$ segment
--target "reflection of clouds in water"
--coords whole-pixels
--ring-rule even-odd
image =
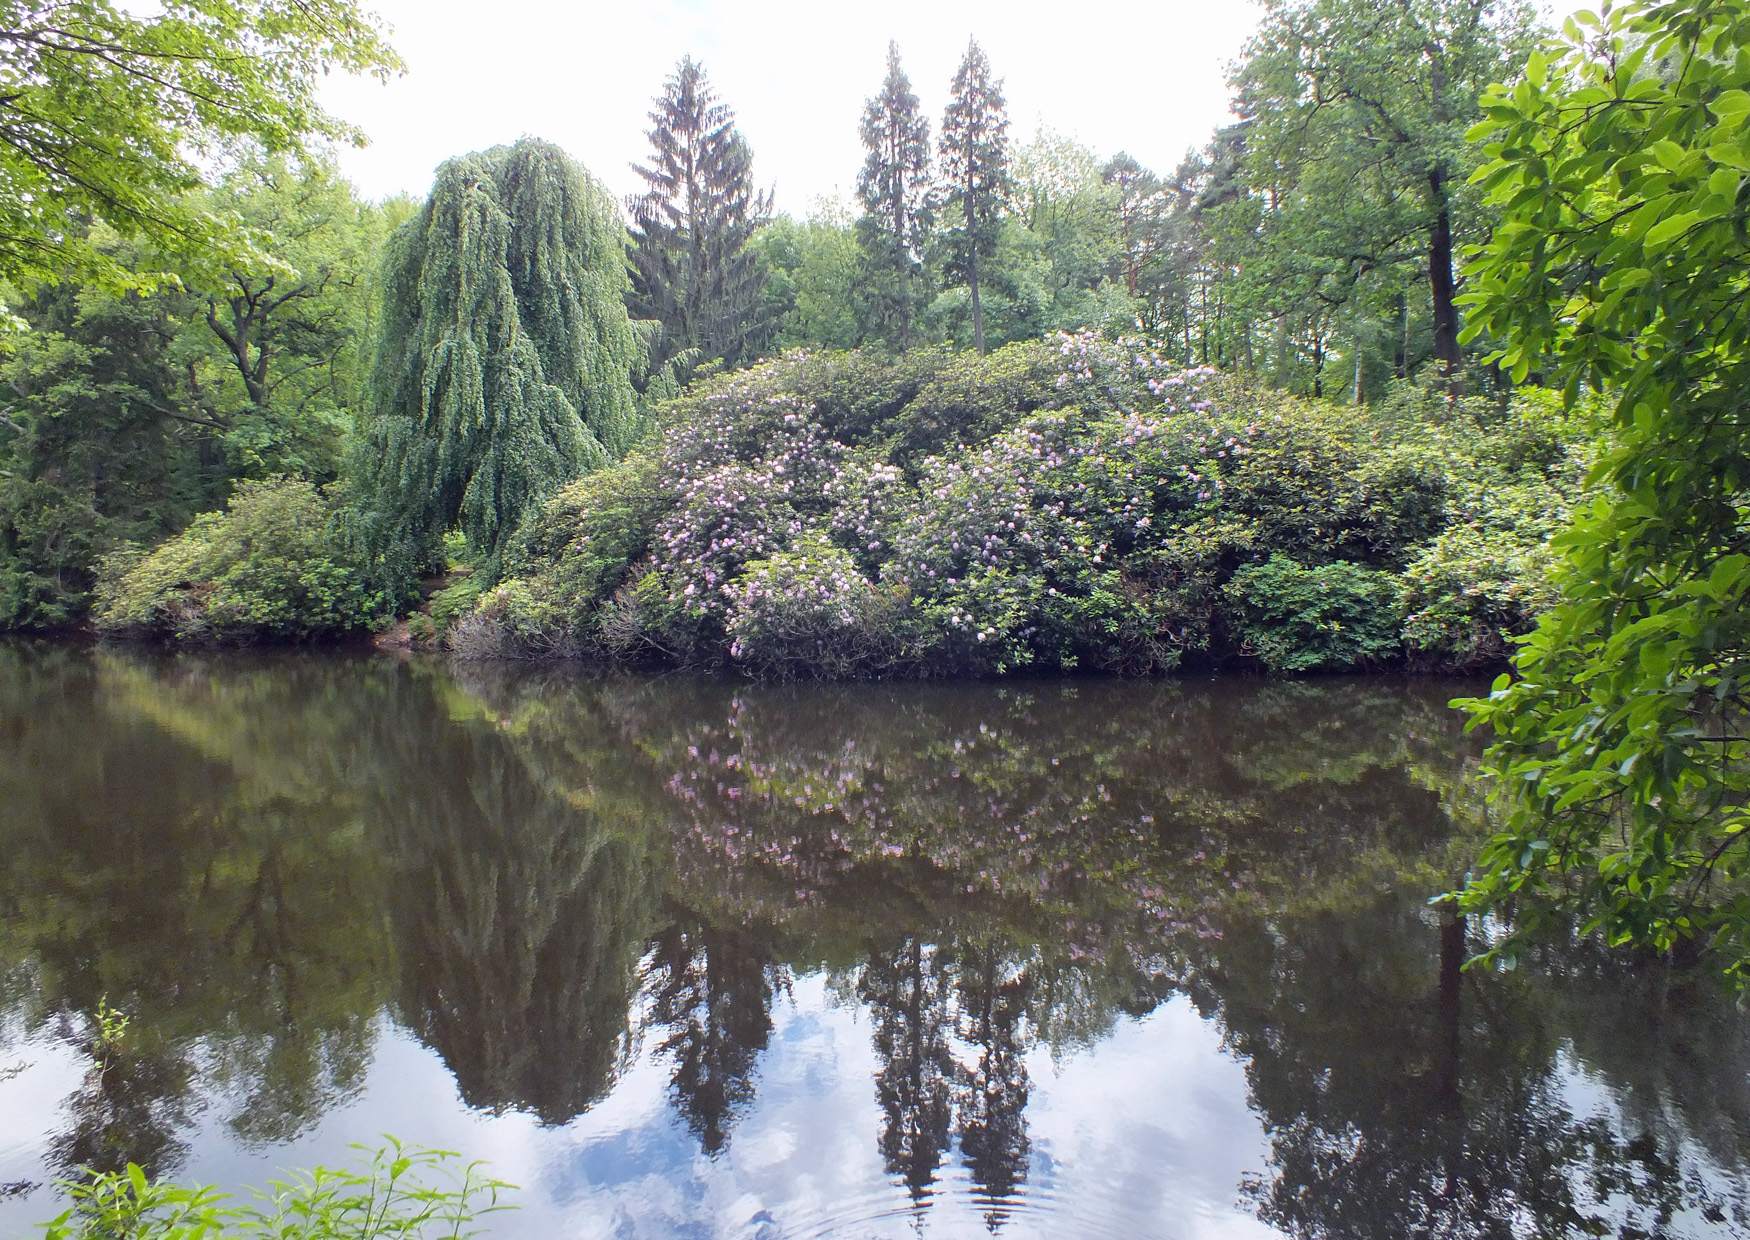
[[[1050,1154],[1049,1172],[1034,1177],[1039,1188],[1076,1203],[1078,1217],[1108,1211],[1120,1232],[1206,1238],[1278,1236],[1234,1202],[1243,1175],[1266,1167],[1269,1145],[1248,1103],[1244,1067],[1222,1051],[1220,1030],[1199,1017],[1188,1000],[1174,997],[1146,1018],[1121,1020],[1102,1044],[1054,1063],[1042,1047],[1029,1056],[1036,1091],[1027,1118],[1036,1149]]]
[[[774,1035],[759,1064],[756,1096],[724,1151],[715,1160],[700,1154],[697,1142],[667,1107],[668,1064],[644,1057],[623,1076],[606,1099],[563,1131],[564,1151],[552,1155],[568,1235],[643,1237],[740,1234],[768,1218],[787,1231],[802,1221],[829,1218],[884,1177],[872,1137],[879,1117],[868,1085],[876,1067],[866,1031],[849,1011],[829,1006],[824,977],[798,978],[794,1003],[779,1003],[773,1010]]]
[[[1441,864],[1466,760],[1438,688],[1380,684],[1118,684],[747,689],[713,682],[490,679],[472,697],[448,673],[375,663],[87,660],[9,664],[0,646],[0,735],[14,718],[28,744],[0,752],[0,841],[17,860],[0,874],[0,956],[35,970],[0,996],[3,1046],[87,1014],[105,992],[196,1066],[174,1136],[189,1151],[177,1174],[234,1188],[349,1155],[387,1133],[490,1162],[490,1173],[521,1186],[497,1234],[586,1236],[957,1235],[1161,1235],[1189,1240],[1258,1240],[1274,1224],[1320,1240],[1396,1240],[1434,1217],[1444,1236],[1508,1234],[1488,1203],[1534,1201],[1589,1176],[1627,1174],[1639,1210],[1676,1206],[1675,1236],[1713,1236],[1685,1175],[1744,1185],[1746,1023],[1701,992],[1681,1002],[1606,960],[1553,950],[1545,968],[1470,976],[1448,1010],[1444,924],[1423,909],[1415,865]],[[58,1043],[0,1091],[0,1179],[44,1178],[42,1148],[85,1076],[71,1049]],[[1675,1167],[1643,1186],[1638,1137],[1650,1123]],[[0,1236],[54,1213],[41,1195],[30,1205],[0,1199]],[[89,762],[50,785],[38,775],[50,755]],[[1453,1112],[1439,1071],[1453,1071],[1467,1105]],[[123,1112],[92,1132],[136,1139]],[[1442,1196],[1451,1165],[1467,1191]]]
[[[530,1166],[519,1221],[534,1230],[549,1224],[577,1237],[722,1236],[813,1233],[837,1225],[859,1235],[911,1234],[920,1216],[929,1235],[987,1235],[984,1212],[957,1149],[949,1152],[928,1205],[913,1214],[905,1188],[884,1172],[874,1136],[882,1121],[870,1084],[879,1068],[864,1018],[831,1000],[824,974],[797,979],[794,1000],[774,1009],[774,1036],[759,1064],[757,1097],[722,1155],[708,1159],[666,1104],[667,1065],[641,1057],[593,1110],[562,1129],[530,1130],[526,1150],[493,1142],[495,1167]],[[1044,1047],[1028,1056],[1035,1089],[1027,1117],[1035,1147],[1031,1175],[1010,1204],[1001,1235],[1062,1235],[1059,1204],[1071,1208],[1078,1234],[1167,1235],[1225,1240],[1275,1235],[1236,1201],[1241,1177],[1265,1166],[1267,1143],[1247,1105],[1243,1069],[1220,1051],[1220,1036],[1183,1000],[1173,1000],[1147,1018],[1122,1021],[1096,1050],[1075,1052],[1055,1064]],[[475,1118],[481,1129],[495,1129],[512,1117]],[[454,1138],[471,1153],[482,1146],[458,1133]]]

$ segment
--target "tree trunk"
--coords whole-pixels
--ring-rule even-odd
[[[1394,354],[1394,376],[1401,380],[1409,377],[1410,311],[1407,296],[1401,292],[1397,295],[1397,304],[1400,326]]]
[[[1455,390],[1461,358],[1458,320],[1456,308],[1450,207],[1446,192],[1445,173],[1435,168],[1428,175],[1435,212],[1430,231],[1429,273],[1433,310],[1434,354],[1441,368],[1442,376],[1449,388]]]
[[[985,338],[984,321],[980,293],[979,269],[976,243],[972,250],[969,268],[969,284],[973,321],[975,348],[981,355],[985,353]]]

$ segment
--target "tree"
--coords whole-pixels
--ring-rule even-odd
[[[1595,496],[1560,538],[1562,602],[1548,613],[1489,697],[1468,707],[1495,735],[1490,762],[1512,812],[1459,900],[1473,910],[1518,897],[1524,928],[1571,912],[1611,942],[1665,950],[1711,944],[1741,978],[1750,959],[1750,898],[1744,889],[1750,828],[1750,505],[1750,434],[1743,397],[1750,375],[1750,5],[1741,0],[1691,3],[1632,3],[1567,22],[1562,41],[1530,58],[1520,82],[1490,92],[1475,137],[1487,144],[1479,180],[1504,217],[1468,268],[1469,333],[1505,341],[1490,357],[1520,382],[1535,371],[1563,379],[1569,392],[1607,391],[1614,405],[1606,451],[1594,470]]]
[[[1473,159],[1460,137],[1479,116],[1478,97],[1487,84],[1499,80],[1528,48],[1532,14],[1519,0],[1405,0],[1384,6],[1365,0],[1269,0],[1260,29],[1249,43],[1233,77],[1239,113],[1247,123],[1253,183],[1268,191],[1284,230],[1273,251],[1296,269],[1297,279],[1327,305],[1343,305],[1366,273],[1416,265],[1424,272],[1432,307],[1433,353],[1444,375],[1453,380],[1461,361],[1454,261],[1456,239],[1479,221],[1463,202],[1463,183]]]
[[[933,217],[929,181],[929,125],[901,65],[896,41],[889,44],[887,73],[879,93],[867,101],[859,130],[866,154],[856,187],[865,211],[856,226],[866,274],[864,290],[872,332],[902,349],[908,346],[921,299],[922,259]]]
[[[1032,142],[1016,151],[1012,174],[1014,215],[1034,237],[1046,262],[1045,278],[1049,300],[1048,327],[1077,328],[1089,325],[1126,327],[1133,325],[1134,311],[1113,313],[1111,305],[1125,305],[1129,290],[1107,280],[1112,269],[1120,265],[1123,246],[1120,191],[1104,179],[1101,165],[1094,152],[1062,134],[1043,128]]]
[[[207,281],[188,280],[203,302],[201,317],[218,342],[251,407],[267,410],[290,382],[307,388],[298,398],[307,405],[319,390],[331,406],[343,406],[363,387],[353,372],[364,307],[347,294],[364,291],[371,265],[385,238],[374,227],[373,210],[358,199],[329,163],[317,162],[295,169],[281,159],[251,160],[205,195],[213,210],[241,223],[272,257],[271,263],[228,262]]]
[[[785,348],[800,346],[846,349],[857,347],[864,338],[859,323],[859,293],[872,282],[843,204],[822,199],[804,221],[782,214],[760,229],[753,242],[766,278],[764,315],[776,325],[776,345]]]
[[[768,341],[772,325],[762,313],[764,277],[750,242],[771,213],[771,197],[753,189],[751,150],[734,122],[733,110],[718,101],[699,62],[684,56],[650,112],[652,163],[633,168],[649,188],[628,203],[632,220],[634,313],[661,325],[658,357],[664,360],[690,348],[733,365],[748,359]]]
[[[971,302],[974,344],[979,352],[985,352],[984,316],[980,296],[980,263],[996,253],[1000,223],[1010,192],[1006,110],[1000,82],[992,78],[988,58],[972,39],[952,83],[952,95],[944,119],[940,143],[941,177],[945,202],[956,214],[946,230],[950,273],[966,281]]]
[[[627,287],[622,231],[611,198],[554,145],[528,139],[446,162],[423,209],[392,237],[385,265],[384,305],[374,382],[374,416],[361,465],[368,541],[392,573],[405,574],[429,561],[438,538],[454,524],[492,564],[513,530],[559,485],[623,452],[633,436],[636,407],[631,378],[644,362],[642,346],[624,306]]]
[[[1150,225],[1162,202],[1162,188],[1159,178],[1126,152],[1119,152],[1101,168],[1101,179],[1117,193],[1115,203],[1121,248],[1121,274],[1128,293],[1134,298],[1139,295],[1144,270],[1154,258],[1159,235]]]
[[[115,290],[156,284],[164,273],[129,269],[93,237],[93,224],[147,241],[166,256],[246,253],[247,242],[185,193],[200,184],[199,162],[229,144],[251,142],[272,153],[301,154],[313,138],[363,139],[359,132],[328,114],[317,101],[318,82],[332,68],[384,77],[401,66],[371,18],[354,0],[169,0],[142,17],[111,0],[0,0],[0,277],[25,291],[41,282],[76,278]]]

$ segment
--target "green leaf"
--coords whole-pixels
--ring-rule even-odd
[[[1698,213],[1691,211],[1685,211],[1663,219],[1649,229],[1643,241],[1645,248],[1651,252],[1657,252],[1664,249],[1696,225],[1699,219]]]

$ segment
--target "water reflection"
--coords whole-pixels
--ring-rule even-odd
[[[1478,819],[1469,748],[1442,703],[1452,687],[1382,683],[1109,683],[765,689],[670,679],[593,682],[549,672],[314,658],[176,657],[3,645],[0,672],[0,1182],[38,1185],[0,1198],[0,1231],[53,1213],[47,1178],[134,1159],[159,1172],[224,1178],[242,1157],[302,1163],[343,1158],[343,1129],[440,1140],[499,1158],[515,1132],[528,1227],[636,1235],[897,1229],[1324,1237],[1736,1234],[1750,1230],[1750,1044],[1738,1009],[1707,980],[1569,945],[1512,974],[1459,973],[1479,931],[1427,909],[1421,895],[1458,874]],[[1163,1098],[1100,1085],[1178,1062],[1190,1092]],[[413,1054],[442,1065],[453,1102],[382,1069]],[[101,1052],[96,1013],[104,1000],[134,1019],[120,1050]],[[820,1170],[814,1154],[860,1144],[868,1158]],[[1229,1065],[1243,1088],[1230,1102],[1210,1085]],[[672,1201],[651,1192],[651,1175],[687,1189]],[[397,1126],[416,1111],[442,1133]],[[1174,1109],[1206,1128],[1186,1141]]]

